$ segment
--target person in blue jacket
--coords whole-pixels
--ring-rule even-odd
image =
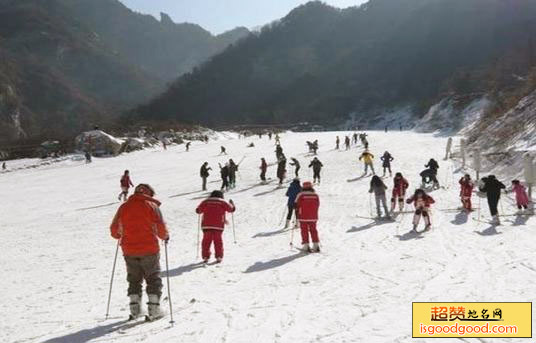
[[[291,220],[293,212],[295,212],[295,202],[297,195],[302,191],[299,178],[295,178],[291,183],[286,193],[286,195],[288,198],[288,204],[287,202],[288,210],[288,214],[287,216],[285,228],[289,228]],[[296,224],[297,222],[297,217],[296,219]]]

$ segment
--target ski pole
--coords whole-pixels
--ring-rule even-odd
[[[173,317],[172,302],[170,288],[169,274],[168,255],[168,247],[167,249],[168,244],[168,240],[166,240],[165,243],[165,252],[166,272],[167,284],[168,298],[170,310],[170,323],[173,327],[174,322]]]
[[[105,318],[107,320],[109,316],[109,312],[111,297],[113,282],[115,272],[116,264],[118,253],[120,242],[120,240],[117,240],[115,255],[114,260],[111,277],[109,291],[108,299],[107,304],[107,308]]]
[[[291,239],[289,244],[292,250],[293,245],[293,241],[295,226],[293,226],[291,230]]]
[[[282,215],[282,216],[278,225],[279,226],[281,226],[285,217],[287,206],[286,204]]]
[[[197,229],[198,227],[197,234],[197,240],[196,249],[197,251],[196,256],[196,260],[199,259],[199,255],[200,237],[200,230],[201,216],[202,215],[198,214],[198,224]]]
[[[235,228],[234,213],[231,213],[232,221],[233,232],[234,244],[237,244],[236,235]]]

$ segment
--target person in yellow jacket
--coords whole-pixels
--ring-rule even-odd
[[[359,158],[360,162],[362,159],[365,165],[365,169],[364,174],[366,175],[368,171],[369,166],[371,170],[373,175],[376,175],[375,172],[373,164],[374,155],[372,154],[367,150],[365,150],[361,155]]]

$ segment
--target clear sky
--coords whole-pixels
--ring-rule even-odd
[[[263,25],[284,16],[291,10],[301,4],[308,2],[307,0],[120,0],[128,7],[138,12],[151,14],[159,18],[159,12],[168,13],[176,23],[188,22],[198,24],[213,33],[218,34],[236,27],[241,26],[252,28]],[[367,1],[363,0],[324,0],[330,5],[342,8],[358,5]]]

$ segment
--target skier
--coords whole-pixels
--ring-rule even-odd
[[[280,138],[279,134],[276,134],[275,137],[275,143],[276,145],[280,145]]]
[[[272,138],[272,132],[269,132],[268,135],[270,141]]]
[[[125,170],[120,180],[120,185],[122,192],[118,195],[118,200],[121,200],[121,197],[123,197],[123,201],[127,200],[128,193],[131,186],[134,187],[134,186],[129,176],[129,171]]]
[[[450,158],[452,145],[453,140],[452,137],[449,137],[447,141],[446,151],[444,160],[448,160]]]
[[[229,189],[229,175],[230,171],[229,170],[229,166],[227,162],[223,167],[219,164],[218,164],[220,168],[220,173],[222,181],[221,191],[228,191]]]
[[[309,166],[309,168],[313,167],[313,181],[316,185],[316,183],[320,184],[321,176],[320,178],[320,173],[323,166],[324,165],[320,162],[316,156],[311,162]]]
[[[369,148],[369,143],[367,139],[366,138],[363,140],[363,144],[366,150],[367,149]]]
[[[221,150],[220,155],[227,155],[226,150],[227,149],[223,146],[220,147]]]
[[[348,150],[350,149],[350,139],[347,135],[345,138],[345,149]]]
[[[275,154],[276,152],[276,159],[278,159],[278,161],[283,154],[283,147],[282,149],[281,145],[277,144],[276,147]]]
[[[482,183],[481,188],[480,186],[480,191],[486,193],[489,208],[490,212],[495,224],[500,225],[500,219],[499,221],[497,206],[500,199],[501,189],[505,189],[505,185],[496,179],[495,175],[490,175],[481,179]]]
[[[439,167],[438,163],[432,157],[427,164],[426,163],[425,168],[428,168],[428,171],[424,171],[425,176],[421,175],[424,184],[425,179],[430,179],[433,183],[433,189],[439,189],[440,187],[439,182],[437,179],[437,174]]]
[[[295,178],[291,183],[288,189],[287,190],[286,195],[288,198],[287,207],[288,205],[288,212],[285,227],[285,229],[289,227],[292,217],[292,215],[295,210],[295,201],[297,196],[301,191],[301,187],[299,178]],[[296,228],[298,224],[297,218],[296,221]]]
[[[188,152],[191,145],[191,142],[187,142],[185,146],[186,147],[186,151]]]
[[[409,186],[408,182],[403,176],[401,172],[397,172],[393,181],[394,185],[392,193],[391,204],[391,213],[394,212],[396,206],[396,202],[400,203],[399,204],[399,210],[401,213],[404,209],[404,203],[406,191]]]
[[[339,150],[340,146],[340,140],[339,136],[336,136],[336,150]]]
[[[304,182],[303,185],[302,190],[295,199],[298,220],[300,225],[302,240],[302,251],[307,252],[318,252],[320,251],[318,234],[317,229],[318,214],[319,204],[320,206],[319,197],[315,192],[315,191],[311,182]],[[309,246],[309,235],[311,235],[313,245],[311,249]]]
[[[383,173],[383,177],[386,176],[386,172],[388,169],[389,173],[389,176],[392,177],[391,164],[391,163],[394,159],[391,154],[387,151],[385,151],[383,155],[380,159],[382,160]]]
[[[231,158],[228,163],[229,169],[229,187],[232,189],[234,189],[236,185],[236,173],[238,170],[238,165],[234,163],[234,162]]]
[[[355,133],[353,135],[353,144],[356,145],[358,141],[358,135],[359,134]]]
[[[222,236],[226,222],[225,212],[234,213],[236,209],[233,201],[230,199],[228,204],[224,199],[224,194],[220,191],[216,190],[211,193],[210,197],[202,201],[196,209],[196,213],[202,216],[201,229],[203,230],[202,249],[202,258],[204,263],[207,263],[211,255],[210,248],[213,242],[214,243],[215,255],[217,263],[221,263],[224,255],[224,250]]]
[[[518,179],[512,181],[512,191],[515,193],[516,197],[516,204],[518,208],[519,212],[517,213],[523,213],[523,210],[528,210],[528,206],[530,201],[524,185],[522,185]]]
[[[471,212],[472,210],[472,200],[471,202],[473,187],[474,189],[474,185],[469,174],[465,174],[459,181],[460,187],[461,187],[460,192],[460,196],[463,207],[467,212]]]
[[[431,204],[435,203],[434,199],[425,193],[424,189],[417,189],[412,197],[408,198],[406,202],[408,204],[414,203],[415,211],[413,222],[413,231],[417,233],[417,228],[420,221],[421,215],[424,219],[425,225],[424,231],[428,231],[431,229],[430,208]]]
[[[286,172],[286,165],[287,161],[285,155],[283,154],[282,153],[280,157],[278,160],[277,177],[279,180],[279,185],[282,185],[284,178],[285,180]]]
[[[158,238],[168,243],[169,235],[159,208],[160,202],[153,198],[155,193],[152,187],[147,184],[140,184],[135,189],[134,195],[130,197],[119,208],[110,227],[112,237],[119,240],[126,264],[127,278],[129,285],[127,293],[130,299],[130,319],[136,319],[141,313],[142,283],[145,278],[148,301],[148,312],[147,319],[152,320],[163,316],[159,303],[162,292],[162,281],[160,275],[159,250]]]
[[[381,214],[380,205],[384,208],[386,220],[390,218],[389,212],[387,206],[386,195],[385,190],[386,192],[387,187],[379,176],[374,175],[371,180],[369,193],[374,193],[375,197],[377,213],[378,218],[381,218]]]
[[[389,132],[388,131],[388,126],[386,125],[384,129],[385,133]]]
[[[316,155],[317,155],[317,150],[319,149],[319,145],[318,140],[316,140],[313,142],[312,151],[313,149],[313,154]]]
[[[266,174],[268,165],[267,164],[264,158],[261,158],[261,164],[260,169],[261,171],[260,178],[262,182],[266,182]]]
[[[6,170],[7,169],[6,162],[3,162],[2,165],[2,170]]]
[[[365,150],[361,155],[359,158],[360,161],[363,160],[365,165],[365,168],[364,175],[367,175],[368,170],[369,166],[372,171],[373,175],[375,175],[375,173],[373,163],[374,155],[372,154],[367,150]]]
[[[85,157],[86,161],[85,159],[86,164],[90,163],[92,162],[92,158],[90,153],[88,152],[90,151],[86,151],[85,153]]]
[[[295,167],[295,176],[296,178],[299,177],[300,164],[298,160],[295,158],[291,158],[291,162],[289,163],[290,165]]]
[[[204,162],[200,169],[200,176],[202,179],[202,190],[205,191],[208,189],[206,187],[207,183],[207,179],[209,176],[209,170],[211,170],[213,169],[208,166],[208,162]]]

